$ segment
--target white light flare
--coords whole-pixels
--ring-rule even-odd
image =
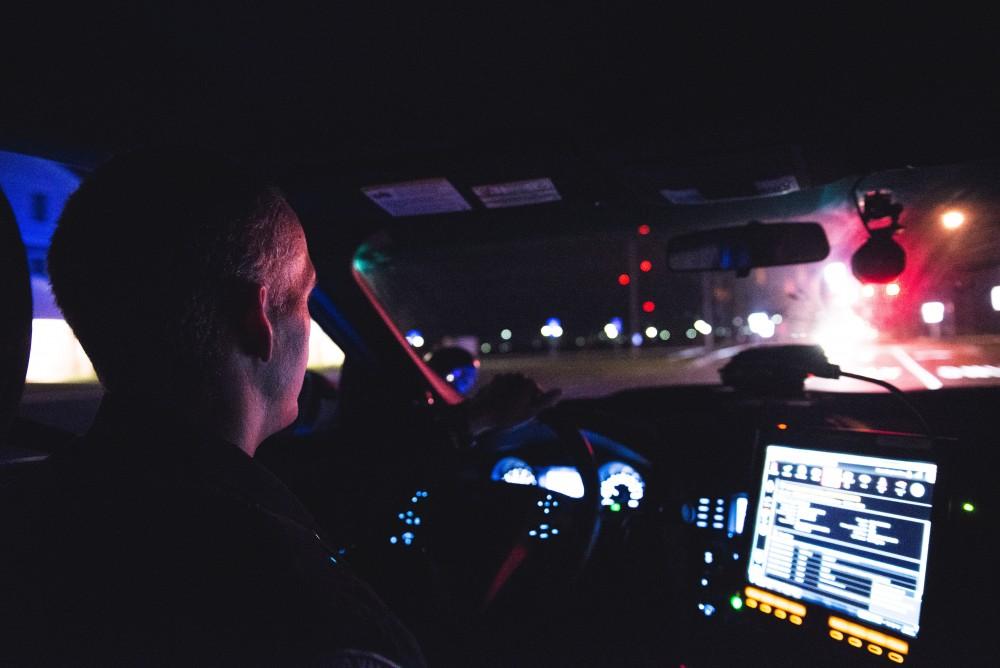
[[[950,230],[956,230],[964,224],[966,219],[963,212],[955,210],[950,210],[943,214],[941,220],[944,228]]]
[[[926,302],[921,305],[921,316],[924,323],[929,324],[937,324],[943,322],[945,313],[945,307],[944,303],[937,301]]]
[[[775,324],[766,312],[755,312],[748,315],[747,320],[747,324],[751,332],[765,339],[773,337],[775,333]]]

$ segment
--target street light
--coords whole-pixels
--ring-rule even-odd
[[[946,211],[942,216],[941,221],[944,228],[950,230],[954,230],[962,226],[965,221],[965,215],[961,211],[955,210]]]

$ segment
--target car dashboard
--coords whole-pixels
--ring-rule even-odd
[[[605,571],[589,581],[592,588],[640,588],[655,580],[657,587],[631,599],[634,641],[658,644],[658,651],[686,665],[988,665],[997,648],[987,620],[996,618],[983,593],[982,569],[971,555],[982,552],[987,531],[983,513],[994,495],[985,468],[997,455],[978,452],[974,445],[992,428],[975,409],[993,392],[987,389],[921,395],[916,401],[943,431],[958,438],[930,438],[914,433],[906,411],[887,395],[840,395],[820,393],[794,398],[745,397],[716,387],[643,391],[568,405],[594,446],[601,486],[602,536],[590,569]],[[557,500],[582,497],[582,479],[535,426],[535,433],[514,433],[491,443],[490,479],[497,483],[544,488]],[[643,406],[674,405],[651,416]],[[649,638],[655,628],[670,641]],[[621,573],[624,563],[635,571]]]

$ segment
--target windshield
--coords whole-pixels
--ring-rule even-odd
[[[763,198],[661,206],[637,213],[625,207],[571,208],[566,201],[521,206],[504,211],[460,211],[437,217],[431,233],[425,216],[398,220],[358,251],[355,267],[411,345],[422,355],[445,346],[461,346],[481,358],[480,377],[519,370],[570,396],[598,396],[629,387],[719,383],[719,368],[736,353],[756,344],[820,344],[830,361],[849,371],[887,380],[908,391],[997,382],[1000,377],[1000,241],[997,231],[1000,200],[1000,161],[970,164],[894,170],[847,178],[822,187]],[[679,232],[740,224],[752,221],[810,220],[823,224],[832,252],[823,262],[752,270],[744,279],[729,273],[673,273],[666,265],[664,244]],[[852,273],[851,256],[869,238],[855,203],[872,190],[886,190],[903,208],[896,239],[906,252],[906,268],[895,280],[884,284],[862,284]],[[811,389],[867,391],[874,388],[858,381],[809,379]]]

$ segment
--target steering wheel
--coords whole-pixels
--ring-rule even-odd
[[[512,576],[528,558],[538,542],[561,536],[564,547],[564,559],[560,565],[566,583],[571,584],[579,578],[590,558],[600,527],[600,481],[593,448],[587,437],[576,425],[554,409],[549,409],[535,419],[553,432],[560,450],[578,472],[582,481],[583,495],[578,499],[572,499],[539,487],[526,488],[525,493],[535,493],[537,500],[525,519],[524,524],[492,578],[482,602],[482,610],[488,609],[506,587]],[[561,535],[556,517],[566,517],[565,511],[557,511],[562,501],[570,510],[568,526]]]

